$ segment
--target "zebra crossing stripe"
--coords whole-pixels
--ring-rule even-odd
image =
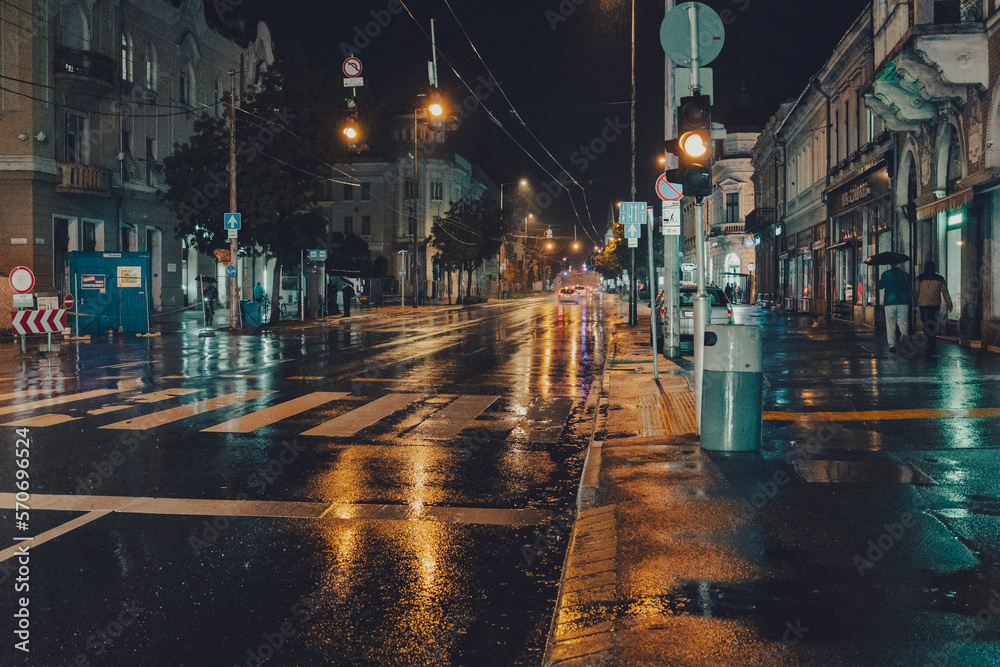
[[[34,389],[18,390],[0,395],[0,400],[8,400],[12,399],[16,400],[26,398],[45,393],[45,389]]]
[[[32,417],[5,423],[2,426],[25,427],[38,428],[51,426],[81,419],[83,417],[74,417],[67,415],[53,413],[55,414],[43,414]]]
[[[500,397],[497,396],[463,395],[433,415],[410,433],[408,437],[424,439],[435,439],[440,440],[454,438],[474,419],[478,416]]]
[[[171,423],[189,417],[261,397],[275,392],[271,390],[247,390],[233,393],[184,405],[99,427],[103,429],[130,430],[144,430]]]
[[[314,408],[334,400],[348,396],[349,392],[313,392],[306,395],[274,405],[202,430],[202,432],[248,433],[286,418]]]
[[[398,411],[403,409],[420,398],[420,394],[389,394],[356,409],[327,421],[320,425],[304,432],[300,435],[309,436],[344,437],[353,436],[359,431]]]
[[[83,392],[16,404],[8,406],[0,407],[0,415],[10,414],[74,402],[116,394],[136,388],[131,386],[125,386],[120,388],[110,389],[102,389]]]

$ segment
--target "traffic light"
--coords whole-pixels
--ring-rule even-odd
[[[358,127],[356,118],[353,116],[349,116],[342,130],[342,133],[348,145],[352,147],[357,144],[360,136],[360,132]]]
[[[437,130],[442,129],[445,120],[444,116],[445,110],[442,94],[435,90],[430,93],[427,108],[428,121],[431,127]]]
[[[667,181],[683,184],[683,195],[701,198],[712,194],[711,151],[711,101],[708,95],[682,97],[678,111],[678,138],[666,142],[666,151],[678,156],[678,168],[666,171]]]

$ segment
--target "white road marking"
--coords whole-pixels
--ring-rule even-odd
[[[272,391],[249,390],[229,394],[157,412],[99,427],[103,429],[136,430],[144,430],[171,423],[186,418],[261,397],[276,392]]]
[[[440,440],[454,438],[474,419],[478,416],[500,397],[496,396],[462,395],[425,421],[407,435],[408,438],[431,439],[436,439]]]
[[[23,541],[16,545],[0,551],[0,563],[21,553],[18,546],[22,546],[30,550],[35,548],[39,545],[62,535],[72,530],[104,516],[110,512],[107,510],[97,510],[73,519],[50,530],[35,536],[29,541]],[[13,508],[14,494],[0,494],[4,496],[10,496],[9,501],[4,506]],[[32,499],[36,498],[36,494],[32,494]],[[31,509],[37,509],[33,503]]]
[[[350,392],[313,392],[306,395],[274,405],[202,430],[204,432],[243,433],[248,433],[286,418],[317,407],[326,403],[348,396]]]
[[[325,422],[300,434],[306,436],[348,437],[386,417],[404,408],[420,398],[420,394],[389,394],[356,409]]]

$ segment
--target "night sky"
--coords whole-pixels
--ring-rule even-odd
[[[589,215],[580,189],[571,185],[573,200],[583,222],[579,235],[603,236],[612,202],[630,198],[630,142],[627,128],[594,160],[582,158],[578,149],[603,133],[612,137],[629,119],[630,2],[619,0],[449,0],[460,21],[525,123],[554,157],[586,188]],[[725,121],[726,111],[744,96],[764,120],[785,100],[798,96],[867,3],[862,0],[811,2],[803,0],[707,0],[727,22],[724,52],[710,66],[715,73],[714,121]],[[339,85],[342,43],[354,46],[364,65],[365,92],[392,111],[405,112],[427,85],[426,62],[431,56],[430,41],[405,11],[389,0],[302,0],[298,2],[243,0],[226,19],[241,18],[251,28],[260,19],[268,23],[276,44],[296,44],[316,66],[328,68],[330,85]],[[658,37],[664,11],[662,2],[637,1],[637,200],[655,201],[653,185],[662,168],[656,160],[662,152],[664,55]],[[449,140],[453,149],[483,167],[498,185],[527,177],[538,192],[550,178],[481,109],[469,114]],[[470,85],[488,75],[443,0],[403,0],[426,31],[436,18],[440,88],[458,106],[470,94],[451,70],[452,65]],[[503,96],[494,90],[485,102],[515,138],[554,176],[560,169],[513,116]],[[572,233],[576,216],[565,191],[539,219],[564,233]],[[357,39],[358,30],[380,18],[376,37]]]

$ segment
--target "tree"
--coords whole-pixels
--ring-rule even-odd
[[[449,274],[449,304],[451,295],[450,273],[454,271],[467,271],[466,296],[471,295],[472,272],[483,262],[496,256],[499,251],[507,225],[501,219],[499,209],[490,202],[481,199],[459,201],[442,216],[435,216],[429,242],[438,252],[437,258],[440,266]]]
[[[249,93],[236,113],[237,173],[237,210],[243,214],[239,240],[243,251],[257,247],[277,259],[271,289],[273,321],[280,317],[279,307],[281,268],[288,260],[297,260],[302,248],[323,246],[325,222],[316,205],[323,199],[325,164],[331,161],[328,150],[340,145],[335,139],[337,120],[324,110],[336,107],[333,85],[317,85],[317,75],[308,69],[301,59],[291,55],[265,72],[257,89]],[[194,133],[188,143],[174,145],[174,153],[164,159],[164,174],[168,187],[164,197],[177,216],[176,236],[191,238],[193,244],[206,254],[228,245],[221,218],[229,209],[229,100],[225,119],[203,115],[194,123]]]

